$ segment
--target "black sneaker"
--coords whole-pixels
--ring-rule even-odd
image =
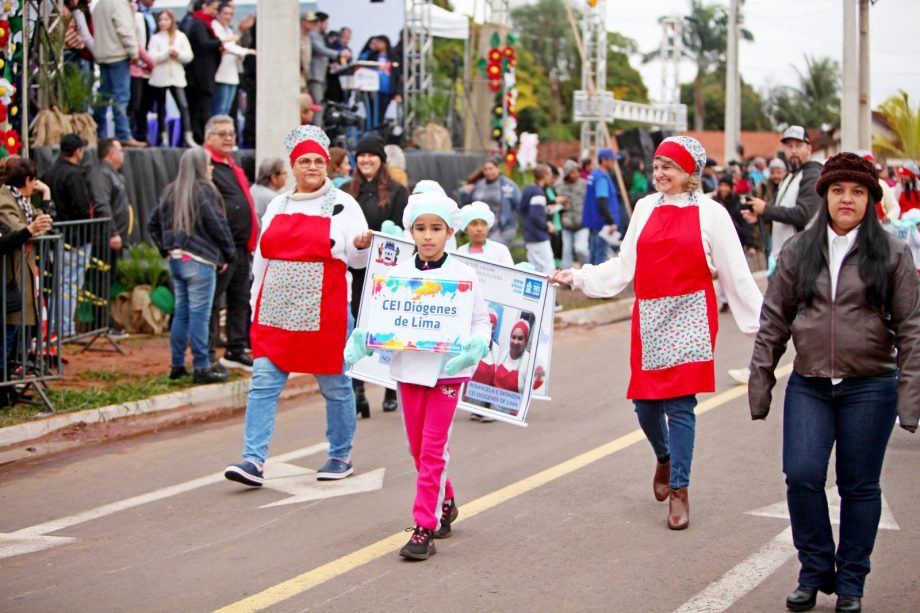
[[[190,373],[186,370],[185,366],[178,367],[172,366],[170,372],[168,376],[170,380],[177,380],[181,378],[189,376]]]
[[[241,463],[228,466],[225,470],[224,475],[226,479],[254,487],[260,487],[264,484],[263,472],[251,461],[246,460]]]
[[[113,327],[108,328],[107,333],[108,337],[114,340],[119,340],[127,338],[131,335],[119,327]]]
[[[203,384],[222,383],[227,381],[227,375],[218,371],[212,367],[208,369],[194,369],[193,380],[195,384]]]
[[[451,537],[451,525],[457,518],[459,514],[458,508],[453,499],[451,499],[442,503],[442,514],[440,520],[440,526],[434,534],[434,539],[441,539]]]
[[[436,553],[433,531],[416,525],[415,528],[408,528],[405,532],[413,532],[412,536],[399,552],[400,556],[408,559],[417,560],[424,560]]]
[[[238,369],[247,371],[251,371],[253,366],[253,360],[251,356],[243,352],[238,353],[234,352],[226,352],[219,361],[226,368]]]

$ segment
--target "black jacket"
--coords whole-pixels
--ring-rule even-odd
[[[388,190],[389,198],[387,203],[384,207],[379,206],[378,187],[379,180],[376,176],[373,181],[362,183],[358,193],[355,198],[362,210],[366,219],[370,230],[379,231],[384,221],[390,220],[400,227],[403,225],[403,216],[408,200],[408,192],[404,186],[392,180]],[[350,188],[354,179],[342,185],[341,190],[351,194]]]
[[[154,211],[148,223],[148,229],[157,247],[165,254],[175,249],[186,251],[213,263],[219,268],[225,263],[231,263],[236,258],[236,250],[226,217],[220,211],[216,193],[211,189],[201,184],[198,192],[199,214],[195,229],[191,235],[184,232],[174,233],[172,226],[172,205],[165,195]]]
[[[87,168],[83,166],[74,164],[59,156],[44,176],[44,180],[49,186],[56,210],[55,221],[76,221],[95,218],[94,205],[87,178]]]
[[[802,176],[799,186],[795,207],[781,207],[777,200],[783,194],[778,190],[771,202],[767,204],[762,214],[763,221],[771,221],[783,223],[794,226],[797,232],[801,232],[813,217],[821,202],[815,188],[817,180],[821,174],[822,166],[818,161],[808,161],[797,172],[801,172]],[[795,174],[791,174],[790,181]]]
[[[0,256],[11,256],[25,244],[33,236],[27,227],[17,230],[13,230],[5,224],[0,221]]]
[[[119,235],[125,244],[131,243],[133,213],[130,209],[124,178],[112,165],[105,161],[100,161],[89,173],[89,178],[96,215],[100,217],[111,217],[109,232],[111,236]]]
[[[193,18],[189,23],[186,33],[195,58],[185,67],[188,86],[207,93],[213,93],[215,75],[221,60],[221,53],[222,43],[204,21]]]

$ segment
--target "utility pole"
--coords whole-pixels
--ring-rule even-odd
[[[841,150],[853,152],[860,149],[859,122],[860,104],[859,98],[860,86],[860,79],[858,59],[859,43],[856,20],[857,0],[843,0],[843,89],[841,101]]]
[[[293,127],[299,125],[299,53],[292,52],[300,47],[300,23],[299,6],[297,0],[273,0],[273,2],[258,2],[256,23],[258,46],[257,62],[256,129],[256,159],[257,165],[267,158],[277,157],[288,159],[282,140]]]
[[[859,94],[858,149],[871,151],[872,145],[872,125],[870,83],[869,34],[869,0],[859,0]]]
[[[724,129],[725,157],[724,163],[736,157],[738,153],[738,147],[740,138],[741,112],[740,79],[738,63],[739,39],[739,8],[740,0],[731,0],[728,28],[725,111]]]

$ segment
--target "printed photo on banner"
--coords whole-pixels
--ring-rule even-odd
[[[459,408],[524,427],[532,398],[549,398],[547,393],[552,342],[553,308],[556,293],[545,275],[451,253],[476,271],[492,322],[489,355],[478,365],[473,380],[463,388]],[[371,256],[365,278],[365,284],[358,315],[357,327],[382,334],[403,333],[402,329],[385,329],[398,318],[412,320],[413,313],[418,318],[417,308],[432,296],[426,289],[416,301],[411,284],[393,282],[392,268],[414,256],[414,244],[403,239],[375,232],[370,249]],[[348,373],[352,377],[391,388],[396,387],[388,368],[392,352],[386,349],[386,339],[380,349],[353,365]],[[439,307],[453,306],[451,291],[445,291]],[[446,329],[448,318],[441,312],[441,330]],[[393,300],[399,303],[376,304],[374,300]],[[382,318],[380,324],[368,325],[371,318]],[[459,300],[463,293],[458,291],[453,300]],[[430,312],[427,317],[422,313],[422,319],[432,319]],[[430,333],[432,328],[419,328]]]

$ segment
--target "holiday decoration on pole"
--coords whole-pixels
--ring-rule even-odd
[[[488,87],[495,95],[491,115],[491,136],[496,142],[495,150],[504,156],[509,174],[517,158],[515,150],[518,143],[517,128],[517,116],[515,110],[517,99],[517,92],[515,70],[517,59],[515,46],[516,38],[515,33],[509,32],[503,46],[500,34],[496,31],[490,39],[491,47],[485,57],[479,60],[479,68],[488,80]]]
[[[21,98],[21,77],[19,63],[22,59],[22,31],[23,23],[20,3],[15,0],[0,0],[0,156],[17,155],[22,147],[20,131],[19,105]]]

